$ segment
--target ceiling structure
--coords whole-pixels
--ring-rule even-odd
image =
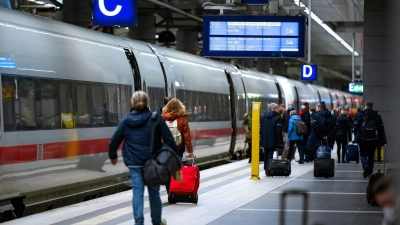
[[[364,0],[311,0],[311,10],[322,22],[328,26],[350,46],[352,46],[353,36],[353,32],[355,37],[354,49],[360,55],[355,60],[355,65],[356,79],[362,72],[363,40],[364,6]],[[311,53],[311,62],[345,75],[350,78],[352,74],[352,53],[325,29],[314,20],[312,20]],[[142,13],[153,13],[156,17],[156,32],[159,33],[167,29],[174,33],[181,28],[196,28],[199,32],[199,48],[202,49],[202,24],[170,9],[163,7],[158,4],[154,4],[154,0],[137,0],[138,10],[139,15]],[[219,14],[219,10],[204,10],[202,6],[205,2],[211,2],[217,4],[224,4],[228,1],[237,2],[237,0],[165,0],[160,2],[167,4],[175,8],[200,18],[204,15],[214,15]],[[32,7],[43,8],[59,7],[62,11],[63,0],[16,0],[20,5],[22,10]],[[285,7],[297,7],[296,3],[309,8],[309,0],[270,0],[268,2],[279,1],[282,6],[277,16],[282,15],[287,15],[288,11],[291,15],[299,13],[299,10],[284,10]],[[248,6],[246,11],[224,11],[224,14],[229,15],[237,14],[246,15],[269,15],[263,11],[263,6]],[[123,28],[114,30],[117,35],[127,35],[128,29]],[[293,60],[287,59],[288,65],[294,65]],[[298,64],[306,62],[307,58],[299,60]],[[64,2],[69,1],[81,1],[79,0],[64,0]]]

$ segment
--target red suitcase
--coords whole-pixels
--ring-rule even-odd
[[[177,182],[172,176],[171,180],[169,193],[168,197],[168,201],[170,204],[174,204],[178,202],[185,202],[197,204],[198,202],[198,192],[200,181],[200,173],[198,167],[194,165],[194,158],[192,165],[186,165],[182,166],[182,170],[183,178],[182,182]]]

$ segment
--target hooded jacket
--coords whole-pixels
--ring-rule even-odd
[[[328,140],[328,145],[332,150],[335,142],[337,130],[336,123],[336,117],[332,115],[331,114],[327,109],[321,109],[321,110],[311,115],[311,133],[306,146],[307,149],[311,149],[313,148],[321,145],[321,142],[324,136],[327,136]]]
[[[276,148],[279,146],[283,145],[282,129],[281,118],[278,112],[274,111],[270,111],[263,113],[261,116],[260,137],[261,138],[260,142],[260,146],[266,148]]]
[[[179,115],[175,112],[173,112],[171,113],[163,113],[162,116],[165,121],[172,121],[177,120],[178,125],[178,129],[181,134],[183,139],[182,143],[178,146],[176,147],[180,150],[178,151],[184,152],[185,150],[185,145],[189,153],[193,153],[193,149],[192,147],[190,131],[188,121],[185,115],[181,116],[177,116]]]
[[[178,154],[175,142],[169,129],[165,122],[159,114],[154,122],[151,118],[152,112],[148,109],[141,111],[132,110],[119,124],[114,134],[109,143],[109,158],[114,159],[118,157],[117,150],[122,141],[124,140],[123,147],[123,157],[125,165],[130,166],[143,166],[146,161],[150,158],[150,146],[152,122],[156,123],[155,130],[154,143],[152,153],[156,153],[162,146],[161,139],[173,149]]]
[[[358,143],[360,145],[367,144],[361,140],[361,136],[360,131],[364,118],[365,117],[373,117],[375,121],[376,128],[378,135],[375,144],[376,147],[381,147],[387,144],[386,133],[385,134],[384,124],[381,116],[377,112],[372,109],[365,109],[358,113],[354,121],[353,127],[354,129],[355,137],[354,142]]]
[[[289,127],[288,132],[287,134],[290,141],[303,140],[303,135],[298,135],[296,132],[296,121],[301,120],[300,116],[298,115],[292,115],[289,121]]]

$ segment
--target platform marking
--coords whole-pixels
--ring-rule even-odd
[[[366,180],[339,180],[332,178],[331,179],[327,178],[319,178],[321,179],[315,178],[317,179],[295,179],[292,181],[302,181],[311,182],[315,181],[324,182],[330,182],[334,181],[341,182],[365,182],[367,183],[368,182],[367,178]]]
[[[87,225],[98,224],[103,223],[130,213],[133,215],[133,211],[132,206],[128,206],[128,207],[121,208],[107,213],[99,216],[93,217],[83,221],[76,223],[72,224],[75,225]],[[247,168],[228,175],[215,179],[202,183],[200,181],[200,186],[199,190],[203,189],[216,184],[241,176],[248,173],[250,178],[250,168]],[[168,201],[168,197],[169,196],[165,195],[160,197],[162,202],[166,202]],[[149,201],[145,201],[144,204],[144,208],[148,208],[150,205]],[[260,164],[260,168],[263,168],[264,164]]]
[[[349,193],[333,192],[306,192],[309,194],[314,194],[331,195],[364,195],[367,193]],[[282,191],[273,191],[269,193],[273,194],[280,194],[285,192]]]
[[[368,214],[372,213],[377,214],[382,214],[382,211],[353,211],[335,210],[306,210],[307,212],[312,213],[344,213],[363,214]],[[235,209],[238,211],[252,211],[269,212],[280,212],[283,210],[279,209],[247,209],[243,208],[241,209]],[[304,212],[304,210],[286,209],[285,212]]]

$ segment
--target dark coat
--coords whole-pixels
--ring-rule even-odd
[[[328,136],[328,143],[329,147],[333,148],[336,138],[337,127],[336,126],[336,117],[332,115],[331,114],[327,109],[323,109],[311,115],[311,133],[306,146],[307,149],[311,149],[315,147],[320,146],[324,136]]]
[[[306,108],[306,111],[302,114],[301,119],[305,124],[306,124],[307,128],[308,135],[304,135],[305,139],[308,139],[309,134],[310,136],[311,130],[311,116],[308,108]]]
[[[283,145],[282,129],[281,118],[278,112],[273,111],[269,111],[264,113],[261,115],[260,138],[261,136],[260,143],[260,147],[269,148],[276,148]]]
[[[348,143],[350,141],[352,137],[351,134],[352,127],[349,116],[345,114],[340,114],[337,118],[336,124],[337,128],[337,132],[336,136],[339,137],[347,136]]]
[[[290,117],[290,111],[295,110],[293,109],[289,110],[286,110],[284,113],[282,120],[282,122],[281,122],[283,126],[283,130],[286,134],[288,132]]]
[[[368,144],[370,143],[364,143],[361,139],[360,129],[363,121],[365,116],[366,117],[374,117],[376,127],[378,135],[377,138],[376,142],[374,143],[376,147],[381,147],[387,144],[387,140],[383,121],[381,116],[377,112],[372,109],[365,109],[358,113],[354,121],[353,127],[354,129],[355,137],[354,142],[360,144],[358,145]]]
[[[130,166],[143,166],[146,161],[150,158],[150,146],[152,122],[151,116],[152,112],[148,109],[141,111],[132,110],[119,124],[114,134],[109,143],[109,158],[114,159],[118,157],[117,150],[122,141],[124,140],[123,147],[123,157],[125,165]],[[153,153],[157,152],[162,146],[161,139],[173,149],[178,155],[178,151],[172,135],[164,120],[159,114],[154,122],[156,123],[154,141],[154,146],[152,152]]]

